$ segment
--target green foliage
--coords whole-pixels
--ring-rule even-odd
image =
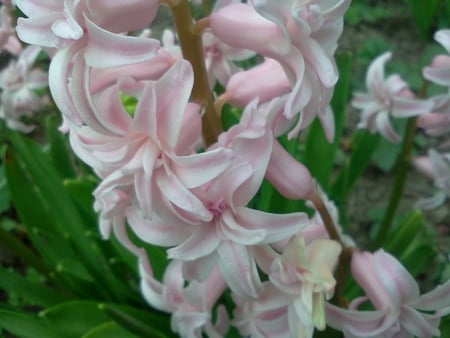
[[[19,337],[100,337],[104,336],[141,337],[144,329],[153,337],[167,337],[170,325],[168,317],[152,310],[142,301],[138,291],[138,279],[135,258],[114,240],[104,241],[99,238],[97,227],[97,217],[92,209],[92,193],[97,181],[90,176],[77,176],[77,166],[68,151],[67,139],[55,131],[56,123],[47,120],[47,133],[50,143],[45,152],[31,140],[11,131],[5,133],[8,146],[3,157],[4,174],[11,200],[24,226],[25,235],[33,248],[28,247],[15,237],[15,227],[9,232],[0,228],[0,243],[15,254],[23,263],[39,272],[25,276],[13,270],[0,267],[0,287],[9,293],[11,307],[0,311],[0,327]],[[161,275],[167,260],[160,255],[154,269]],[[36,306],[43,310],[38,313],[22,313],[22,306]],[[149,251],[152,258],[158,258],[153,248],[141,244]],[[115,330],[114,336],[110,331]]]
[[[354,1],[347,11],[344,16],[345,23],[348,25],[353,26],[360,24],[362,22],[375,23],[388,18],[392,16],[392,11],[384,7],[380,6],[375,6],[371,5],[366,1],[361,0],[357,1]]]
[[[436,12],[439,7],[440,0],[430,0],[426,1],[420,0],[406,0],[410,7],[414,21],[419,32],[420,36],[423,40],[427,40],[435,22]]]

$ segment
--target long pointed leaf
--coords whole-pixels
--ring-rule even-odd
[[[31,281],[16,272],[7,270],[0,266],[0,289],[3,289],[8,292],[12,292],[20,296],[27,304],[45,307],[52,306],[63,301],[68,300],[68,296],[66,296],[62,293],[55,290],[41,283]]]
[[[0,309],[0,327],[8,331],[18,337],[25,338],[61,338],[60,334],[55,331],[50,324],[41,319],[34,315],[30,314],[21,313],[16,311],[12,311]]]
[[[39,315],[51,323],[54,330],[60,332],[60,336],[66,338],[79,338],[94,328],[101,324],[109,321],[108,316],[103,313],[99,308],[99,303],[90,301],[71,301],[59,304],[41,312]]]

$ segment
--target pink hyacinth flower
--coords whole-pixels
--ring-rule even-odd
[[[448,154],[444,155],[440,154],[434,150],[430,149],[427,157],[418,157],[413,160],[413,164],[418,171],[433,181],[434,185],[437,189],[436,193],[432,197],[420,199],[416,204],[416,207],[422,208],[428,210],[437,208],[443,204],[450,194],[450,159]]]
[[[434,336],[440,336],[439,327],[440,318],[450,313],[450,281],[437,287],[433,291],[420,295],[418,284],[405,268],[391,255],[382,250],[380,250],[372,254],[367,252],[354,252],[351,265],[352,273],[355,279],[365,292],[367,297],[356,299],[351,303],[348,310],[327,303],[327,321],[330,326],[343,332],[347,338],[408,337],[430,338]],[[358,311],[357,306],[368,299],[376,308],[372,311]]]
[[[407,84],[396,74],[392,75],[385,79],[384,70],[385,64],[391,57],[391,52],[386,52],[375,59],[369,67],[366,77],[366,81],[367,93],[355,93],[352,102],[352,106],[362,111],[361,118],[357,128],[367,129],[373,133],[378,132],[386,139],[394,143],[398,143],[400,138],[396,131],[392,128],[390,118],[407,118],[432,111],[433,105],[431,101],[415,99],[413,94],[409,89]]]
[[[120,3],[112,1],[72,0],[21,0],[16,4],[28,18],[19,18],[17,28],[18,35],[22,41],[36,45],[58,49],[52,58],[49,70],[49,84],[52,95],[55,102],[64,115],[74,123],[80,125],[81,121],[71,99],[66,80],[71,77],[72,63],[73,58],[77,53],[81,53],[85,59],[87,64],[93,67],[110,67],[141,62],[149,59],[155,54],[159,47],[159,41],[152,39],[125,35],[121,33],[145,28],[153,19],[159,6],[159,1],[134,0]]]
[[[172,261],[165,270],[162,283],[145,273],[145,269],[141,269],[141,289],[144,297],[150,305],[161,311],[167,312],[171,314],[171,328],[174,333],[178,333],[180,337],[191,338],[201,338],[205,333],[208,337],[215,338],[223,337],[227,330],[229,325],[228,315],[225,310],[224,306],[219,306],[217,310],[216,324],[212,324],[212,309],[218,299],[227,287],[218,269],[213,270],[207,279],[202,283],[194,281],[185,286],[186,281],[182,278],[182,264],[178,261]]]
[[[331,98],[332,89],[337,81],[337,71],[333,56],[343,25],[343,14],[351,1],[345,0],[325,1],[310,1],[306,2],[295,0],[281,2],[253,1],[254,5],[237,3],[222,8],[210,16],[211,27],[214,34],[226,43],[233,46],[253,50],[265,57],[271,58],[279,62],[290,82],[291,90],[285,105],[284,115],[291,120],[299,116],[297,124],[288,136],[292,137],[296,136],[300,130],[306,128],[313,119],[308,115],[317,116],[322,116],[321,120],[324,125],[328,139],[333,139],[332,127],[328,125],[333,117],[329,110],[328,105]],[[305,117],[301,111],[306,107],[308,111]]]
[[[267,125],[265,116],[259,113],[255,101],[245,109],[240,124],[234,126],[220,136],[217,144],[212,147],[220,146],[230,147],[234,154],[234,161],[222,174],[201,189],[197,189],[196,193],[214,216],[212,220],[191,227],[192,233],[182,244],[168,250],[168,257],[184,261],[186,279],[201,278],[208,275],[212,267],[218,265],[223,277],[233,292],[243,297],[257,297],[262,286],[250,248],[253,246],[264,245],[286,239],[309,223],[307,217],[304,213],[282,214],[273,214],[246,207],[258,190],[264,177],[265,171],[271,152],[273,136]]]
[[[427,79],[437,84],[444,86],[450,87],[450,55],[446,55],[442,54],[435,56],[430,65],[424,68],[423,72],[423,76]],[[449,54],[450,54],[450,29],[443,29],[436,32],[433,38],[442,45]]]
[[[176,63],[159,81],[148,81],[143,83],[130,81],[121,82],[92,98],[80,96],[78,104],[91,103],[86,110],[94,110],[89,121],[96,124],[96,130],[86,126],[72,129],[70,135],[73,148],[79,156],[96,170],[104,180],[95,191],[96,198],[100,198],[109,192],[119,189],[129,195],[135,206],[141,210],[142,217],[150,219],[155,209],[154,202],[188,221],[209,220],[214,216],[190,190],[204,184],[219,175],[232,161],[232,151],[222,147],[196,155],[192,147],[196,142],[200,134],[200,118],[197,105],[188,104],[193,82],[193,72],[190,64],[183,60]],[[133,117],[121,105],[119,91],[136,90],[138,102]],[[79,85],[74,82],[74,88]]]
[[[432,111],[427,113],[421,114],[418,118],[417,125],[421,128],[423,128],[428,135],[433,136],[440,136],[445,134],[450,131],[450,96],[447,94],[435,96],[431,98],[435,105]]]
[[[318,240],[305,247],[304,239],[299,235],[294,235],[281,256],[274,252],[269,270],[262,269],[269,275],[270,282],[263,283],[262,291],[257,299],[245,299],[236,294],[232,296],[237,305],[233,322],[243,336],[262,337],[298,337],[311,338],[315,327],[321,331],[326,327],[325,316],[325,299],[329,299],[334,291],[335,281],[333,275],[333,270],[337,262],[341,248],[338,243],[327,239]]]
[[[8,12],[10,10],[9,6],[2,6],[0,10],[0,51],[6,51],[14,55],[18,55],[22,50],[22,46],[15,33],[11,25],[11,18]]]
[[[47,74],[38,68],[33,69],[34,64],[42,48],[35,46],[29,46],[23,50],[16,62],[13,59],[9,64],[0,74],[0,88],[2,89],[1,100],[0,118],[5,119],[10,128],[27,133],[34,129],[34,126],[26,125],[20,119],[25,116],[29,117],[44,107],[48,102],[48,96],[39,97],[34,91],[48,87]]]

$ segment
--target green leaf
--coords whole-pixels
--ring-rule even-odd
[[[168,335],[163,332],[170,332],[170,322],[169,315],[164,315],[151,310],[143,311],[133,308],[123,306],[103,304],[100,307],[110,318],[127,330],[143,338],[154,338],[177,337],[174,334]]]
[[[94,198],[93,193],[98,183],[98,180],[92,176],[85,176],[72,179],[66,179],[62,182],[65,189],[69,194],[73,201],[74,201],[85,221],[91,224],[96,224],[98,220],[97,214],[95,212],[93,207],[94,203]]]
[[[87,281],[94,281],[84,266],[80,261],[78,256],[73,250],[70,243],[67,238],[63,238],[52,232],[42,229],[34,228],[32,230],[37,238],[39,238],[41,245],[45,247],[46,254],[54,257],[56,265],[54,267],[58,270],[62,270],[66,271],[80,279]]]
[[[45,307],[52,306],[68,299],[68,297],[47,286],[41,282],[34,282],[29,280],[25,277],[11,270],[4,269],[3,267],[0,267],[0,288],[8,292],[13,292],[22,298],[27,304]]]
[[[372,159],[373,163],[379,168],[385,172],[389,172],[395,166],[396,162],[401,150],[401,144],[393,144],[383,138],[381,138],[378,143],[377,148],[373,154]]]
[[[387,239],[383,247],[392,254],[397,257],[401,255],[407,251],[411,244],[413,239],[417,236],[420,229],[424,226],[424,222],[422,214],[419,210],[415,209],[406,218],[403,222],[396,226],[389,236],[387,236]]]
[[[417,276],[421,272],[425,271],[436,255],[437,254],[435,249],[427,243],[422,245],[414,245],[414,248],[410,250],[399,258],[405,267],[413,276]]]
[[[23,338],[61,338],[61,335],[57,331],[53,329],[52,325],[34,315],[22,313],[15,311],[0,309],[0,327],[4,329],[18,337]]]
[[[122,301],[129,298],[129,290],[123,287],[123,282],[115,277],[111,270],[107,259],[95,241],[88,236],[89,231],[97,228],[96,224],[86,224],[83,218],[78,211],[72,199],[62,185],[62,179],[45,155],[34,143],[13,132],[8,132],[7,137],[14,151],[8,151],[6,164],[8,177],[8,181],[14,186],[9,188],[13,192],[15,204],[23,221],[27,226],[32,237],[32,228],[43,228],[47,231],[53,231],[68,240],[77,256],[96,283],[101,286],[99,296],[104,300]],[[46,255],[45,246],[40,245],[38,249],[42,255]],[[24,185],[23,179],[28,182]]]
[[[64,302],[39,313],[40,316],[50,322],[54,330],[60,332],[60,337],[71,338],[79,338],[92,329],[110,320],[99,308],[99,303],[90,301],[71,301],[69,302]]]
[[[45,123],[47,138],[50,144],[50,148],[49,150],[51,159],[53,164],[58,171],[62,177],[75,177],[76,175],[74,165],[74,157],[73,152],[70,147],[67,140],[66,135],[62,134],[57,128],[59,121],[57,121],[51,116],[49,116],[45,119]]]
[[[405,0],[410,6],[414,20],[419,31],[420,35],[423,40],[427,40],[434,23],[438,6],[440,2],[439,0],[426,0],[428,1],[420,0]]]
[[[440,326],[441,335],[439,336],[444,337],[450,337],[450,315],[448,315],[443,318],[442,318]]]
[[[5,170],[3,165],[0,165],[0,213],[1,213],[9,209],[10,205],[10,195],[6,179]]]
[[[351,153],[349,158],[346,162],[346,164],[341,170],[333,184],[331,190],[332,197],[340,201],[345,201],[346,198],[351,189],[362,174],[370,162],[372,154],[375,150],[380,138],[379,135],[373,135],[364,131],[356,132],[353,138],[351,148]]]
[[[91,330],[82,336],[81,338],[139,338],[139,337],[129,332],[116,323],[111,321],[112,322],[107,322],[96,327]]]

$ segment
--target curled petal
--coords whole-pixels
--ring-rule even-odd
[[[88,65],[94,67],[102,68],[118,66],[140,62],[150,59],[157,51],[160,45],[156,39],[141,38],[115,34],[105,30],[97,25],[85,16],[85,20],[86,26],[89,36],[84,52],[84,56]]]
[[[400,138],[398,134],[396,132],[391,125],[388,113],[386,111],[382,112],[381,112],[376,116],[375,121],[376,126],[380,133],[388,140],[394,143],[398,143],[400,142]]]
[[[197,228],[195,232],[185,241],[182,244],[168,250],[168,257],[172,259],[178,259],[188,261],[194,260],[210,255],[213,251],[217,249],[221,241],[219,237],[217,236],[215,228],[206,224],[201,228]]]
[[[366,79],[366,86],[369,92],[376,94],[381,98],[383,97],[384,89],[384,69],[386,62],[390,60],[392,56],[392,52],[386,52],[375,59],[371,64],[367,72]]]
[[[301,230],[305,227],[310,224],[309,218],[303,213],[279,214],[274,214],[251,209],[244,207],[237,207],[237,219],[241,225],[248,229],[260,229],[265,231],[266,235],[264,239],[258,244],[277,242],[288,238],[295,233]]]
[[[219,257],[219,267],[225,280],[234,293],[242,297],[248,296],[256,298],[261,290],[262,286],[258,274],[256,265],[254,260],[250,255],[246,247],[234,244],[230,241],[223,241],[220,245],[217,250]]]

